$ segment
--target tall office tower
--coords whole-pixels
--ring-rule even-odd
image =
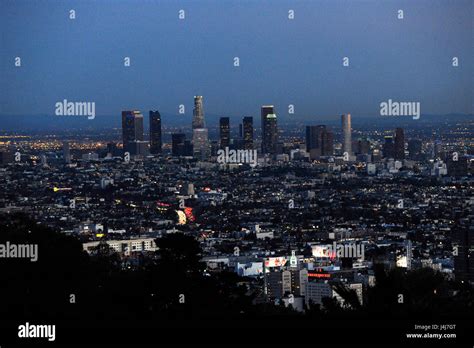
[[[323,134],[322,141],[322,156],[332,156],[334,153],[334,134],[331,132],[326,130]]]
[[[150,133],[150,154],[158,154],[162,152],[162,139],[161,118],[161,114],[157,111],[149,111]]]
[[[185,134],[181,133],[176,133],[172,134],[172,155],[175,156],[184,156],[185,154],[185,138],[186,138]]]
[[[137,146],[137,142],[143,142],[143,116],[140,111],[122,111],[122,122],[123,142],[123,146],[124,152],[128,152],[131,154],[137,154],[137,148],[140,148],[142,146]]]
[[[192,157],[193,155],[193,145],[191,140],[185,140],[184,143],[184,156],[187,156]]]
[[[341,117],[342,124],[343,142],[343,152],[347,152],[350,155],[352,155],[352,149],[351,128],[351,115],[349,114],[343,114]]]
[[[192,125],[193,129],[200,128],[205,128],[205,123],[203,105],[203,97],[201,96],[194,96],[194,101],[193,118]]]
[[[277,117],[274,111],[274,105],[261,106],[261,113],[262,135],[262,153],[277,154],[278,133],[277,122]]]
[[[422,151],[422,141],[418,139],[410,139],[408,142],[408,150],[410,159],[416,160],[419,159],[420,156]]]
[[[393,136],[386,136],[384,137],[383,152],[383,157],[386,158],[394,158],[395,156],[395,146],[393,140]]]
[[[197,128],[193,130],[193,156],[201,160],[206,160],[210,157],[211,148],[208,139],[208,128]]]
[[[193,122],[192,120],[193,136],[192,140],[193,146],[193,155],[198,158],[202,160],[206,160],[210,155],[210,147],[208,139],[208,131],[205,127],[205,123],[203,107],[203,96],[194,96]]]
[[[310,158],[313,159],[319,158],[322,154],[323,150],[323,134],[326,130],[326,126],[322,125],[316,126],[306,126],[306,151],[310,154]]]
[[[67,164],[71,163],[70,145],[68,141],[64,141],[63,144],[63,158],[65,163]]]
[[[395,136],[394,153],[394,158],[397,160],[403,160],[405,157],[405,152],[404,147],[405,149],[404,130],[401,128],[396,128]]]
[[[221,116],[219,125],[220,133],[220,148],[224,149],[225,147],[229,147],[230,145],[230,121],[229,117],[222,117]]]
[[[406,240],[406,250],[407,266],[407,270],[411,270],[412,268],[412,263],[413,255],[412,248],[412,244],[411,240]]]
[[[333,141],[333,133],[328,131],[327,130],[325,125],[320,125],[316,126],[306,126],[306,150],[310,155],[310,159],[316,159],[322,156],[329,156],[333,154],[333,148],[334,150]]]
[[[469,218],[461,219],[454,230],[456,231],[453,238],[454,268],[455,279],[459,281],[469,282],[474,285],[474,219],[472,215]]]
[[[254,148],[254,144],[253,137],[254,139],[253,117],[244,117],[243,120],[243,133],[244,149],[252,149]]]

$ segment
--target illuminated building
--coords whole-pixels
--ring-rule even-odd
[[[203,107],[203,96],[194,96],[193,122],[192,120],[193,136],[192,140],[193,148],[193,156],[201,160],[206,160],[209,158],[211,150],[208,138],[208,130],[205,126],[205,121]]]
[[[230,121],[229,117],[221,117],[219,122],[220,138],[220,148],[224,149],[225,148],[230,146]]]
[[[244,149],[252,149],[254,148],[253,139],[254,136],[253,131],[254,131],[253,126],[253,117],[244,117],[243,120],[243,139]]]
[[[350,155],[352,155],[352,148],[351,127],[351,115],[349,114],[343,114],[341,117],[342,128],[343,138],[343,150],[344,154],[346,152]]]
[[[140,111],[122,111],[122,134],[123,146],[124,152],[128,152],[132,155],[140,154],[136,152],[140,150],[140,146],[136,144],[136,143],[144,140],[143,135],[143,116]]]
[[[261,114],[262,136],[262,152],[265,154],[277,154],[278,133],[277,122],[277,117],[274,111],[274,105],[261,106]]]

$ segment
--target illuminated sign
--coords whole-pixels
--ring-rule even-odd
[[[178,215],[178,225],[182,225],[186,224],[187,220],[186,218],[186,214],[181,210],[176,210],[176,212]]]
[[[335,258],[336,255],[334,251],[332,250],[330,245],[313,245],[312,248],[312,254],[314,257],[323,258]]]
[[[161,202],[157,202],[157,206],[165,207],[169,207],[172,205],[170,204]]]
[[[311,278],[330,278],[331,276],[330,274],[324,273],[308,273],[308,277]]]
[[[265,266],[266,268],[277,267],[281,267],[285,265],[287,261],[288,260],[284,257],[271,257],[266,260],[265,261]]]
[[[193,222],[195,221],[195,218],[193,214],[193,208],[189,207],[185,207],[184,210],[184,212],[186,216],[188,221]]]

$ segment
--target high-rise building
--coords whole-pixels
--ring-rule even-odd
[[[334,153],[334,134],[327,130],[323,133],[322,144],[322,156],[332,156]]]
[[[395,147],[393,139],[393,136],[385,136],[384,139],[383,150],[383,154],[384,158],[394,158],[395,156]]]
[[[191,141],[189,140],[185,140],[184,143],[184,156],[193,156],[193,145]]]
[[[253,139],[254,136],[253,131],[254,131],[253,124],[253,117],[244,117],[243,120],[243,135],[244,149],[252,149],[254,148]]]
[[[211,148],[208,139],[208,128],[197,128],[193,130],[193,156],[201,160],[206,160],[210,157]]]
[[[277,153],[278,134],[277,121],[277,117],[274,111],[274,106],[272,105],[261,106],[261,113],[262,135],[262,153],[275,154]]]
[[[203,107],[203,96],[194,96],[193,122],[192,120],[193,136],[193,155],[198,158],[202,160],[207,160],[210,155],[210,146],[208,138],[208,130],[205,126],[205,121]]]
[[[140,142],[144,140],[143,135],[143,116],[140,111],[122,111],[122,124],[123,142],[123,146],[124,152],[128,152],[133,155],[136,154],[137,149],[141,146],[137,146],[136,142]]]
[[[410,159],[416,160],[419,159],[420,156],[422,152],[422,141],[418,139],[410,139],[408,142],[408,150]]]
[[[68,141],[64,141],[63,144],[63,158],[65,163],[67,164],[71,163],[70,145]]]
[[[201,96],[194,96],[194,101],[193,116],[192,127],[193,129],[200,128],[205,128],[205,123],[203,105],[203,97]]]
[[[161,118],[161,114],[157,111],[149,111],[150,133],[150,154],[158,154],[162,152],[162,139]]]
[[[220,120],[219,124],[220,136],[220,148],[224,149],[225,147],[229,147],[230,145],[230,121],[229,117],[221,117]]]
[[[351,115],[349,114],[343,114],[341,117],[342,126],[343,140],[343,150],[344,154],[346,152],[350,155],[352,155],[352,148],[351,127]]]
[[[321,156],[331,156],[333,153],[333,133],[328,131],[325,125],[320,125],[316,126],[306,126],[306,151],[310,154],[310,158],[313,159],[319,158]]]
[[[323,134],[326,130],[326,126],[322,125],[317,126],[306,126],[306,151],[310,154],[310,158],[313,159],[320,157],[322,154],[322,149],[323,145],[322,144]]]
[[[176,134],[172,134],[172,155],[175,156],[184,156],[185,154],[185,141],[186,137],[184,133],[174,133]]]
[[[394,154],[394,158],[397,160],[403,160],[405,157],[405,149],[404,130],[401,128],[396,128],[395,135]]]

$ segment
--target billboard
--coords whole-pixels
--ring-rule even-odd
[[[282,257],[284,256],[280,257],[271,257],[265,260],[265,267],[268,268],[277,267],[281,267],[285,265],[287,261],[286,257]]]

